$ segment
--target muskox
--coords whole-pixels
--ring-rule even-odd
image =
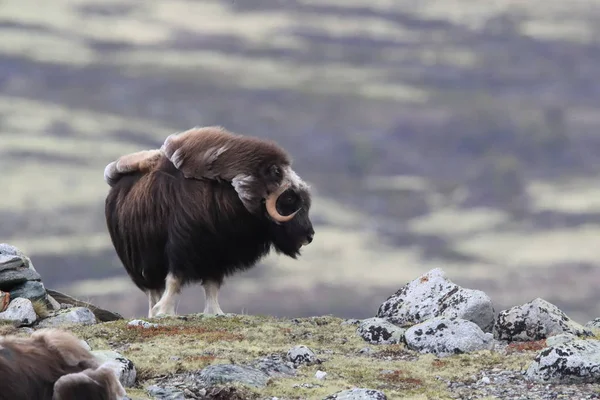
[[[77,399],[100,400],[119,400],[127,395],[112,368],[106,364],[101,364],[82,344],[73,334],[57,329],[40,329],[28,337],[6,336],[0,338],[0,400],[72,400]]]
[[[252,267],[272,250],[295,259],[299,256],[301,247],[312,242],[314,231],[309,215],[311,197],[309,186],[292,170],[290,155],[274,142],[232,133],[220,127],[203,127],[168,136],[160,149],[148,150],[127,154],[105,166],[104,178],[110,187],[105,203],[106,222],[112,243],[119,258],[135,285],[147,294],[149,301],[148,317],[175,314],[175,299],[185,284],[201,283],[204,289],[206,314],[223,314],[218,301],[218,292],[227,276]]]

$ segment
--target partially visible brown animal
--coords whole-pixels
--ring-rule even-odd
[[[6,336],[0,338],[0,400],[59,400],[92,399],[119,400],[126,395],[125,391],[114,372],[105,366],[101,366],[98,361],[73,334],[57,329],[43,329],[35,332],[29,337]],[[97,384],[91,387],[88,380],[85,376],[92,378]],[[65,377],[57,387],[56,385],[62,377]],[[84,376],[80,375],[84,371]]]

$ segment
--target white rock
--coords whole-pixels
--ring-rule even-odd
[[[97,350],[91,352],[101,364],[109,363],[116,373],[121,383],[125,387],[130,387],[135,384],[136,376],[136,370],[132,361],[124,357],[120,354],[114,351],[108,350]]]
[[[577,340],[578,338],[577,336],[570,334],[557,334],[559,335],[550,336],[550,337],[546,339],[546,347],[551,347],[555,346],[572,341],[573,340]]]
[[[458,318],[474,322],[485,332],[492,332],[495,313],[491,299],[483,291],[463,288],[450,281],[441,268],[435,268],[404,286],[386,300],[378,309],[377,317],[384,318],[395,324],[402,326],[423,322],[432,317],[443,316],[451,318]]]
[[[353,388],[351,389],[343,390],[335,393],[326,397],[324,400],[387,400],[387,396],[382,392],[378,390],[363,388]]]
[[[413,326],[406,331],[405,338],[408,347],[422,353],[432,353],[440,357],[450,356],[452,355],[487,349],[492,349],[494,344],[492,334],[483,332],[479,326],[470,321],[459,319],[454,319],[443,317],[435,317],[424,322]]]
[[[0,313],[0,319],[5,320],[15,321],[19,326],[30,325],[37,321],[37,316],[34,308],[32,303],[29,299],[23,298],[16,298],[12,301],[11,301],[7,308],[4,312]]]
[[[541,350],[530,365],[526,372],[527,379],[538,382],[559,383],[597,383],[600,379],[600,341],[596,340],[586,340],[579,339]]]
[[[544,339],[557,334],[568,333],[575,335],[580,335],[591,336],[592,332],[571,319],[556,306],[540,298],[537,298],[530,302],[501,311],[498,315],[494,329],[494,337],[499,340],[520,341],[534,341]]]
[[[315,373],[315,378],[319,380],[324,380],[326,378],[327,374],[326,372],[319,370]]]
[[[73,307],[71,308],[63,309],[56,312],[54,316],[49,317],[41,321],[38,325],[39,328],[59,327],[76,324],[86,325],[95,324],[97,321],[95,316],[91,310],[85,307]]]
[[[404,340],[405,329],[399,327],[382,318],[370,318],[362,321],[356,331],[364,340],[372,344],[395,344],[400,343]]]
[[[481,378],[481,382],[484,384],[490,384],[491,382],[490,378],[486,376],[485,376]]]
[[[292,362],[295,367],[297,367],[303,364],[310,365],[317,363],[320,363],[320,361],[315,354],[311,349],[304,345],[298,345],[290,349],[287,354],[287,359]]]
[[[139,326],[145,329],[158,327],[158,324],[154,323],[150,323],[146,321],[137,319],[135,319],[130,321],[127,325],[133,327]]]

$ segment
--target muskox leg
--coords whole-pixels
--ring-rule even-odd
[[[148,298],[149,302],[149,310],[148,317],[150,318],[154,317],[154,313],[153,310],[154,306],[158,303],[160,299],[163,294],[163,290],[152,290],[152,289],[147,291]]]
[[[154,317],[161,314],[170,315],[175,315],[175,310],[176,296],[180,293],[181,289],[181,281],[176,277],[169,272],[165,280],[166,288],[162,296],[158,302],[153,307],[151,311]]]
[[[202,283],[205,294],[205,307],[203,313],[206,314],[211,314],[210,310],[214,310],[214,314],[224,314],[224,312],[222,311],[218,302],[218,294],[220,287],[220,283],[216,281],[207,280]]]

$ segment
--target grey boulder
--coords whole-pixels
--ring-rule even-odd
[[[378,390],[365,388],[353,388],[351,389],[343,390],[335,393],[326,397],[324,400],[387,400],[387,396],[382,392]]]
[[[463,288],[449,280],[442,269],[436,268],[408,283],[391,296],[379,307],[376,317],[384,318],[400,326],[411,325],[425,321],[430,318],[441,316],[453,318],[458,318],[474,322],[485,332],[491,332],[494,324],[494,309],[491,299],[483,291]]]
[[[270,378],[267,374],[257,369],[248,366],[229,364],[218,364],[214,365],[211,365],[201,370],[197,378],[200,383],[208,387],[216,385],[235,383],[259,388],[260,387],[265,387]]]
[[[600,379],[600,341],[596,340],[590,340],[578,339],[541,350],[530,365],[526,372],[526,378],[532,381],[554,383],[597,383]]]
[[[372,344],[397,344],[402,342],[404,338],[405,330],[393,324],[382,318],[370,318],[362,321],[356,331],[358,335],[362,337],[366,341]]]
[[[497,318],[494,330],[494,337],[499,340],[518,341],[535,341],[547,338],[551,336],[566,333],[578,336],[592,336],[591,330],[572,320],[562,311],[554,305],[540,298],[537,298],[532,301],[500,312]]]
[[[58,327],[81,324],[82,325],[88,325],[95,324],[97,321],[93,312],[87,308],[83,307],[71,307],[73,308],[62,309],[58,311],[53,315],[41,321],[38,325],[39,328],[45,328]]]
[[[16,325],[21,326],[31,325],[36,322],[37,316],[32,303],[30,300],[22,298],[17,298],[10,302],[7,308],[4,312],[0,313],[0,320],[6,320],[13,321]]]
[[[407,329],[405,336],[405,340],[409,348],[424,353],[432,353],[439,357],[443,357],[486,349],[491,350],[494,345],[492,333],[483,332],[479,326],[470,321],[460,319],[441,317],[436,317]]]
[[[134,365],[132,361],[124,357],[120,353],[110,350],[96,350],[91,352],[101,364],[108,363],[115,372],[121,383],[125,387],[132,387],[135,383],[137,373]]]

